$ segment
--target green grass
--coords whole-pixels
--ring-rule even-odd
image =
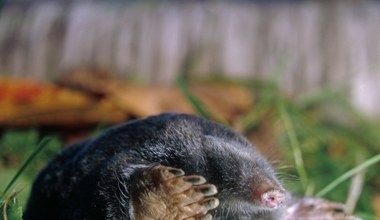
[[[19,201],[20,205],[24,206],[28,197],[30,191],[31,185],[31,180],[27,177],[25,175],[21,175],[14,184],[11,185],[14,186],[10,189],[17,191],[21,190],[17,197]],[[14,168],[10,168],[8,169],[2,169],[0,173],[0,189],[4,192],[3,190],[9,185],[10,181],[14,177],[18,170]],[[0,198],[4,198],[6,194],[0,197]]]
[[[363,170],[379,162],[380,162],[380,154],[377,154],[377,155],[371,158],[366,160],[366,161],[354,168],[348,171],[339,177],[321,190],[318,193],[314,194],[318,197],[321,197],[325,195],[330,192],[340,184],[353,176]]]
[[[49,138],[44,138],[37,147],[32,153],[26,160],[18,170],[14,176],[10,181],[8,185],[5,187],[4,191],[0,194],[0,198],[4,198],[7,193],[12,186],[14,185],[17,180],[28,166],[35,158],[47,145],[49,141]]]
[[[228,122],[215,112],[213,112],[197,97],[193,94],[186,84],[185,80],[182,77],[178,76],[176,82],[177,84],[182,93],[182,94],[193,107],[195,111],[196,111],[198,115],[206,119],[212,120],[213,119],[224,125],[228,125]]]
[[[306,195],[309,195],[308,190],[308,176],[305,167],[299,141],[292,122],[290,119],[289,115],[284,105],[280,104],[279,109],[279,113],[284,125],[289,141],[291,147],[291,151],[293,154],[294,163],[297,171],[298,176],[300,177],[300,181],[302,188]]]
[[[17,220],[22,219],[23,207],[25,207],[33,179],[37,173],[47,161],[47,160],[53,156],[59,148],[60,142],[57,138],[45,138],[37,144],[39,138],[35,130],[30,130],[28,131],[9,131],[2,135],[0,148],[1,150],[0,156],[1,160],[0,173],[0,220]],[[16,162],[16,161],[23,161],[22,165]],[[47,147],[49,143],[49,149]]]

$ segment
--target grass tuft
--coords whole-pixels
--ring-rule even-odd
[[[307,188],[308,190],[308,178],[304,163],[302,154],[300,144],[295,131],[294,128],[293,124],[289,116],[289,114],[285,108],[283,103],[282,102],[279,106],[279,111],[284,124],[285,128],[290,144],[297,172],[300,178],[301,185],[306,195],[309,194]]]
[[[49,142],[50,142],[51,138],[44,138],[38,145],[36,149],[32,153],[18,170],[11,180],[7,185],[3,191],[0,196],[0,220],[18,220],[22,219],[22,214],[23,210],[20,204],[17,199],[17,197],[23,189],[17,190],[15,189],[8,193],[8,192],[14,185],[19,178],[25,170],[42,150],[46,147]]]
[[[30,155],[9,183],[6,187],[2,194],[1,193],[0,199],[2,199],[8,191],[13,185],[23,172],[25,169],[34,159],[47,145],[51,139],[52,138],[44,138],[39,144],[32,154]]]

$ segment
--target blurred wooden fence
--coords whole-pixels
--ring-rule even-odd
[[[291,94],[296,94],[329,85],[347,89],[354,102],[369,113],[380,116],[380,96],[377,88],[380,83],[380,4],[376,2],[364,2],[345,4],[311,2],[295,4],[261,4],[225,2],[150,5],[82,2],[77,2],[67,5],[51,2],[33,4],[23,7],[9,5],[0,13],[0,75],[29,76],[38,79],[53,79],[65,71],[85,66],[95,66],[108,69],[126,78],[138,78],[150,83],[171,83],[178,73],[200,76],[207,74],[218,74],[236,78],[270,78],[276,70],[283,73],[282,88]]]

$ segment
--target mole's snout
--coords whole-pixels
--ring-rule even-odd
[[[274,209],[279,207],[281,204],[285,202],[287,195],[283,190],[273,189],[263,193],[261,196],[261,201],[262,205],[268,208]]]

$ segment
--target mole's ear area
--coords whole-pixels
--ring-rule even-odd
[[[134,218],[139,220],[152,219],[166,220],[179,219],[210,219],[211,215],[206,212],[215,208],[219,205],[219,200],[214,197],[217,193],[217,188],[211,184],[207,184],[204,177],[196,175],[185,175],[184,170],[163,166],[157,166],[142,171],[133,177],[131,189],[131,193],[132,207]]]
[[[277,183],[272,181],[270,181],[270,179],[263,178],[258,180],[252,181],[252,183],[250,187],[251,191],[251,195],[254,201],[259,205],[264,208],[269,209],[275,209],[279,207],[284,203],[286,202],[288,196],[286,191]]]

